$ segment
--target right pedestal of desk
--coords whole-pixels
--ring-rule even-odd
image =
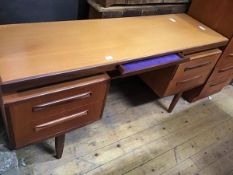
[[[183,96],[187,101],[192,102],[196,101],[203,98],[207,97],[221,91],[224,87],[230,83],[233,78],[233,40],[232,38],[230,42],[228,45],[223,54],[217,63],[212,73],[209,77],[207,81],[204,85],[188,91],[183,94]]]

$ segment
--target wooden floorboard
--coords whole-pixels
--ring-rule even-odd
[[[113,82],[107,100],[102,120],[67,134],[64,152],[62,159],[58,160],[51,156],[54,152],[54,139],[35,145],[29,146],[16,151],[19,162],[19,169],[11,169],[7,174],[30,174],[75,175],[77,174],[94,175],[114,174],[119,175],[123,174],[132,175],[151,174],[155,175],[159,174],[168,175],[172,174],[181,175],[210,175],[208,174],[229,175],[233,173],[233,86],[226,87],[221,93],[214,95],[212,100],[205,99],[193,104],[189,104],[181,99],[173,113],[169,114],[165,109],[169,104],[172,97],[167,97],[159,100],[138,78],[128,78],[119,81]]]

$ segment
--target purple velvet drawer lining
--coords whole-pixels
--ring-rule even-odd
[[[182,60],[182,57],[178,54],[171,54],[169,55],[157,57],[152,58],[128,63],[121,65],[121,67],[123,71],[123,73],[127,73],[137,71],[154,67],[170,63],[175,62]]]

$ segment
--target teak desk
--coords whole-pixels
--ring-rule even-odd
[[[91,20],[9,25],[0,25],[0,65],[1,87],[1,109],[11,148],[18,148],[50,138],[55,137],[56,154],[59,159],[63,150],[65,133],[72,130],[85,125],[101,118],[105,100],[111,78],[133,75],[139,75],[159,96],[176,95],[170,107],[171,112],[182,93],[204,83],[215,65],[222,52],[217,48],[227,45],[228,39],[219,34],[185,14],[154,16],[142,17],[134,17],[119,19]]]

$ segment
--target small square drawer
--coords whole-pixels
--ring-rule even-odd
[[[230,64],[223,66],[225,67],[217,67],[219,75],[220,74],[229,74],[227,75],[232,76],[233,74],[233,64],[229,63]]]
[[[190,77],[191,78],[196,76],[202,73],[203,72],[208,72],[210,73],[213,68],[214,67],[222,52],[218,49],[213,49],[215,50],[206,51],[199,53],[192,54],[186,56],[190,58],[190,60],[191,61],[180,64],[175,74],[173,79],[178,80],[183,80],[181,79],[186,78]]]
[[[108,88],[108,84],[109,78],[106,74],[102,74],[73,81],[49,86],[12,94],[3,96],[3,100],[6,111],[6,115],[9,125],[11,125],[11,133],[14,137],[14,141],[13,146],[18,147],[23,146],[30,143],[47,138],[60,133],[85,125],[85,124],[100,118],[101,113]],[[60,128],[58,129],[46,129],[48,128]],[[83,106],[87,106],[84,109]]]
[[[34,116],[18,116],[13,117],[12,125],[13,129],[13,133],[15,141],[15,146],[16,148],[20,147],[36,142],[61,134],[83,126],[90,123],[100,119],[103,107],[103,101],[99,101],[99,102],[75,108],[76,109],[68,109],[62,112],[47,116],[45,115],[41,115],[36,117]]]

